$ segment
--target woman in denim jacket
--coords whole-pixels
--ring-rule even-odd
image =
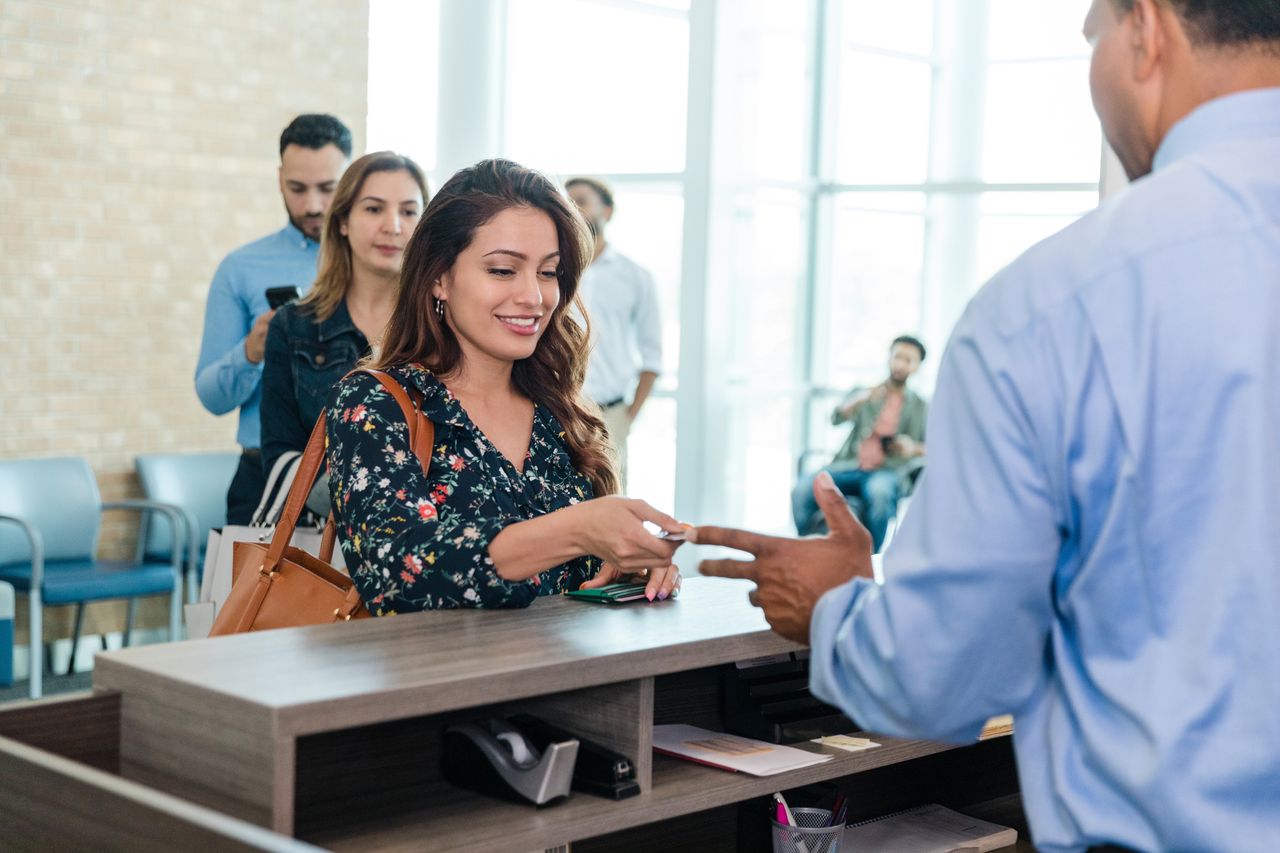
[[[302,450],[334,384],[374,350],[395,304],[404,249],[427,201],[428,191],[422,171],[411,159],[391,152],[377,152],[363,156],[351,164],[338,184],[323,230],[316,283],[304,299],[281,307],[271,320],[265,351],[261,409],[263,464],[268,473],[283,453]],[[307,505],[320,516],[327,514],[328,495],[322,478]]]

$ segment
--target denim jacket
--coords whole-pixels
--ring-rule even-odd
[[[261,433],[264,471],[269,472],[277,459],[287,451],[303,449],[334,385],[369,353],[368,341],[352,320],[344,300],[327,320],[317,322],[315,314],[293,302],[278,309],[271,321],[266,343],[261,400]]]

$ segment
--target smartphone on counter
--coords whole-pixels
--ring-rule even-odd
[[[620,604],[638,601],[646,601],[646,584],[614,583],[597,588],[570,590],[563,593],[569,597],[604,604]]]
[[[299,287],[295,285],[285,285],[281,286],[270,287],[265,290],[265,294],[270,308],[273,310],[277,309],[297,299],[302,295]]]

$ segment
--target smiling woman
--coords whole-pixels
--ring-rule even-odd
[[[434,448],[426,474],[411,450],[407,425],[398,405],[374,378],[361,373],[342,380],[328,403],[329,487],[345,560],[371,614],[441,608],[526,606],[537,596],[608,583],[631,574],[645,579],[649,600],[671,596],[680,586],[679,570],[670,563],[677,544],[648,533],[646,520],[674,533],[683,529],[674,519],[642,502],[612,495],[617,487],[602,420],[579,395],[586,364],[586,330],[573,312],[580,277],[592,253],[587,228],[576,208],[543,176],[506,160],[489,160],[455,174],[429,204],[406,249],[400,289],[378,362],[419,401],[435,428]]]
[[[428,194],[423,173],[411,159],[389,152],[376,152],[355,160],[341,178],[324,224],[316,282],[303,301],[282,306],[271,320],[264,362],[261,405],[263,465],[268,472],[285,452],[302,450],[333,384],[371,352],[392,312],[405,246],[419,219]],[[308,505],[321,517],[328,512],[328,494],[322,477]]]

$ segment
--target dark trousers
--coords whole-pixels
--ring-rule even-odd
[[[260,501],[265,485],[265,473],[263,469],[261,451],[255,447],[243,451],[234,477],[227,495],[227,523],[234,525],[248,525]]]

